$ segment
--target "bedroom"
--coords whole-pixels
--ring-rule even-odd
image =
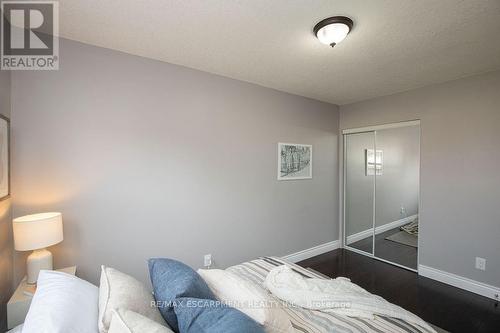
[[[131,1],[59,1],[57,29],[58,69],[44,70],[0,70],[1,113],[10,120],[10,195],[0,202],[0,259],[1,331],[8,329],[8,302],[26,274],[29,251],[16,251],[12,220],[32,213],[61,212],[64,240],[51,247],[54,269],[77,266],[76,276],[99,287],[102,265],[113,267],[151,287],[147,261],[151,256],[178,259],[196,270],[205,266],[205,255],[212,268],[222,269],[264,256],[282,257],[332,277],[345,276],[365,289],[403,307],[448,332],[494,332],[500,324],[495,294],[500,292],[500,218],[497,208],[500,195],[499,157],[500,87],[499,1],[282,1],[153,1],[147,4]],[[419,120],[419,240],[417,273],[376,260],[372,254],[358,254],[346,249],[344,226],[345,151],[346,130],[382,131],[374,127]],[[314,26],[327,17],[346,16],[354,22],[348,35],[333,48],[322,43],[314,33]],[[374,172],[362,176],[372,182],[365,205],[373,208],[364,213],[368,229],[376,229],[377,185],[388,174],[388,164],[378,176],[376,153]],[[303,179],[277,179],[297,169],[307,170]],[[365,149],[380,150],[374,140],[358,151],[366,169]],[[403,201],[397,200],[390,208],[398,219]],[[286,157],[282,166],[280,143],[294,143],[283,150]],[[292,163],[292,157],[301,155],[311,163]],[[383,147],[383,161],[390,163],[390,152]]]

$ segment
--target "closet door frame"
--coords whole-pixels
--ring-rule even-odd
[[[377,144],[377,130],[414,126],[420,126],[420,120],[411,120],[407,121],[363,127],[342,130],[343,149],[342,160],[343,171],[342,172],[342,239],[341,237],[342,248],[370,257],[374,259],[394,265],[398,267],[418,273],[418,270],[420,258],[421,242],[420,237],[418,237],[417,258],[417,270],[376,256],[375,248],[376,238],[375,227],[376,223],[376,174],[374,177],[375,179],[373,187],[373,214],[372,228],[373,232],[372,239],[372,253],[368,253],[364,251],[351,247],[347,245],[346,222],[346,169],[346,150],[347,142],[346,137],[350,134],[354,134],[370,132],[374,133],[374,148],[376,152]],[[421,195],[419,195],[419,203],[418,201],[419,224],[423,223],[422,222],[420,214],[421,210]],[[421,193],[421,183],[419,177],[419,194]],[[419,145],[421,145],[421,133],[419,136]],[[421,166],[421,161],[418,162]]]

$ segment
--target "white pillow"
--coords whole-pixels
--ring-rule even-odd
[[[112,311],[121,308],[128,309],[138,313],[163,325],[166,324],[158,310],[154,305],[154,299],[151,292],[141,282],[130,276],[112,268],[101,266],[101,271],[99,295],[99,317],[98,324],[100,333],[106,333],[108,331],[112,316]]]
[[[282,308],[280,303],[269,295],[266,290],[259,286],[246,280],[231,272],[217,269],[206,270],[200,269],[198,271],[216,297],[221,301],[232,307],[236,308],[247,315],[260,324],[264,326],[264,330],[268,333],[284,333],[295,332],[287,314]]]
[[[139,314],[129,310],[120,309],[116,311],[114,309],[108,333],[174,333],[168,327],[161,325],[154,321],[150,319]]]
[[[98,288],[90,283],[72,275],[61,272],[42,270],[38,276],[37,289],[33,297],[22,331],[24,333],[98,333],[97,323],[98,313]]]

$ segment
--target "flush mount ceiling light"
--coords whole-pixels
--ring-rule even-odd
[[[350,18],[343,16],[335,16],[324,19],[315,25],[314,29],[314,33],[321,43],[332,46],[333,47],[344,39],[349,33],[353,26],[353,22]]]

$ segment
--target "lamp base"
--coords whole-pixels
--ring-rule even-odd
[[[27,261],[27,284],[36,284],[37,280],[40,270],[53,270],[53,260],[51,252],[44,248],[44,249],[35,250],[28,256]]]

